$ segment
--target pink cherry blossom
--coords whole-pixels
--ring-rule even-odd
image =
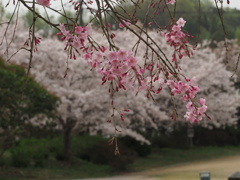
[[[118,66],[120,66],[120,61],[117,59],[112,59],[114,60],[110,60],[112,61],[110,62],[113,67],[114,65],[114,68]]]
[[[198,113],[203,114],[208,110],[206,109],[208,109],[206,105],[202,105],[204,106],[198,108]]]
[[[87,32],[82,32],[84,33],[79,33],[77,36],[78,38],[84,41],[86,40],[84,39],[86,39],[88,35]]]
[[[92,56],[90,53],[86,53],[81,56],[86,60],[89,60]]]
[[[133,66],[132,67],[136,66],[137,62],[137,59],[135,57],[131,56],[130,56],[127,61],[129,66]]]
[[[108,76],[108,80],[110,81],[116,78],[116,76],[111,74],[111,75]]]
[[[87,34],[91,34],[92,32],[92,23],[88,23],[86,27],[85,25],[85,30]]]
[[[188,110],[192,112],[192,110],[193,112],[195,108],[192,102],[191,101],[187,103],[186,107]]]
[[[82,33],[83,29],[84,28],[80,26],[76,26],[78,27],[75,27],[75,33],[78,34]]]
[[[62,35],[66,36],[69,32],[70,31],[66,31],[65,26],[64,24],[59,24],[59,29],[60,27],[61,34],[58,35]]]
[[[173,80],[169,80],[168,79],[167,84],[171,89],[175,88],[175,82]]]
[[[177,32],[181,31],[181,26],[174,25],[172,28],[173,31]]]
[[[196,114],[195,114],[192,112],[188,112],[184,115],[184,119],[185,118],[191,123],[193,123],[197,122]]]
[[[110,61],[119,59],[118,58],[117,52],[113,51],[110,51],[108,54],[108,60]]]
[[[173,4],[177,1],[174,0],[167,0],[167,4]]]
[[[37,0],[36,2],[41,5],[44,6],[48,7],[49,5],[50,7],[50,0]]]
[[[129,55],[128,51],[124,50],[119,50],[117,53],[119,60],[125,60],[128,56]]]
[[[82,44],[80,40],[79,42],[79,40],[76,36],[75,38],[74,36],[73,41],[71,44],[74,48],[78,49],[82,47]]]
[[[185,116],[184,116],[187,120],[191,122],[191,123],[201,121],[204,116],[205,118],[206,114],[205,114],[208,108],[205,104],[201,106],[202,107],[198,107],[198,108],[194,106],[192,102],[190,102],[192,101],[188,102],[186,106],[188,110],[188,112],[186,112]],[[200,101],[204,101],[204,104],[205,102],[206,101],[202,99],[204,98],[201,98]]]
[[[103,57],[103,53],[101,52],[96,52],[93,54],[93,58],[99,59],[97,60],[100,61],[101,61]]]
[[[119,23],[119,27],[121,28],[125,28],[123,27],[127,26],[131,25],[131,23],[127,21],[123,20],[121,21],[124,23]]]
[[[150,82],[150,78],[148,77],[146,78],[144,78],[141,82],[141,86],[140,84],[139,90],[146,90],[148,87],[148,83]]]
[[[123,76],[121,80],[121,84],[123,84],[128,88],[131,90],[134,90],[134,86],[133,82],[129,76]]]
[[[128,65],[129,64],[123,63],[122,67],[121,65],[121,70],[122,74],[128,71],[130,68]]]
[[[186,22],[182,17],[180,18],[179,18],[177,22],[176,22],[179,27],[184,27],[184,26]]]
[[[205,105],[206,101],[204,98],[200,98],[199,102],[201,105]]]
[[[161,77],[158,81],[161,87],[164,88],[167,86],[167,85],[164,79],[162,78]]]
[[[121,74],[121,69],[116,66],[112,66],[111,70],[112,74],[119,76],[121,76],[122,72]]]
[[[145,70],[144,68],[140,68],[140,73],[143,74],[144,74]]]

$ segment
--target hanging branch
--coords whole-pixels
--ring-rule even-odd
[[[223,12],[221,12],[218,6],[217,1],[219,0],[215,0],[215,4],[217,9],[218,15],[220,19],[222,27],[222,29],[224,37],[224,44],[226,51],[225,50],[226,54],[226,63],[230,62],[229,61],[228,54],[228,48],[227,39],[227,35],[224,23],[223,16]],[[222,6],[222,1],[220,1],[221,3]],[[222,7],[221,8],[222,10]]]

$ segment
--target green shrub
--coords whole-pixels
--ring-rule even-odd
[[[184,124],[178,123],[173,127],[173,131],[171,133],[167,133],[163,132],[160,134],[153,137],[151,141],[153,146],[160,148],[179,148],[184,149],[189,148],[190,145],[188,139],[187,131],[188,127]]]
[[[240,133],[239,129],[237,129],[234,127],[228,126],[223,129],[219,128],[214,128],[210,130],[206,128],[200,127],[196,127],[194,128],[195,132],[195,135],[193,141],[195,145],[202,146],[209,146],[209,145],[213,146],[217,146],[236,145],[240,145]]]
[[[72,139],[72,151],[73,157],[80,158],[80,159],[89,160],[87,150],[88,152],[89,147],[91,147],[101,141],[102,142],[106,142],[106,141],[103,137],[98,135],[96,136],[92,136],[85,134],[84,135],[74,136]],[[49,146],[48,144],[49,151],[55,158],[57,160],[62,161],[64,160],[63,147],[63,140],[61,136],[57,137],[56,137],[49,140]]]
[[[117,171],[124,171],[128,170],[129,165],[134,162],[134,161],[136,158],[137,154],[134,150],[130,149],[129,148],[125,146],[125,147],[120,145],[119,147],[120,149],[120,155],[118,156],[116,156],[112,153],[115,151],[112,151],[110,152],[113,157],[110,161],[109,164],[112,169],[112,170]]]
[[[16,146],[10,150],[12,158],[12,165],[16,167],[29,167],[27,166],[41,167],[45,164],[44,163],[48,158],[49,153],[48,150],[48,140],[46,139],[39,139],[32,138],[28,139],[25,139],[20,141],[17,146]]]
[[[60,161],[64,161],[63,146],[63,142],[62,137],[57,137],[50,139],[49,146],[49,153],[53,155],[52,156],[57,160]]]
[[[96,164],[104,164],[109,166],[115,171],[122,171],[127,170],[128,165],[133,162],[137,154],[131,146],[129,149],[128,145],[124,144],[124,140],[119,140],[119,147],[121,155],[116,157],[114,154],[115,146],[109,146],[106,139],[101,136],[96,136],[82,135],[80,136],[76,136],[72,138],[73,159],[81,159]],[[63,149],[63,145],[62,136],[53,138],[49,139],[39,139],[33,138],[25,139],[20,141],[10,150],[11,154],[11,164],[16,167],[41,167],[45,165],[47,161],[51,160],[64,161]],[[146,150],[141,150],[144,152]]]
[[[1,155],[0,162],[0,166],[10,166],[12,161],[11,160],[11,153],[8,151],[6,151],[3,155],[2,157]],[[1,148],[0,150],[1,152]]]
[[[92,163],[109,165],[114,171],[122,171],[126,170],[129,164],[132,163],[136,156],[136,152],[133,150],[129,148],[120,140],[120,144],[119,146],[121,155],[119,156],[115,156],[114,153],[114,147],[107,144],[107,139],[106,139],[99,135],[94,136],[90,136],[90,135],[85,134],[83,135],[76,136],[72,138],[72,142],[73,158],[76,159],[80,159],[88,161]],[[62,143],[62,139],[61,137],[57,137],[53,139],[52,138],[49,144],[49,151],[54,155],[57,160],[64,160]]]
[[[122,137],[124,138],[119,138],[119,141],[123,143],[124,145],[125,146],[133,150],[137,153],[137,155],[141,157],[145,157],[149,155],[151,153],[152,147],[152,146],[142,143],[130,137]]]
[[[85,160],[89,160],[88,154],[87,152],[89,148],[100,142],[106,143],[104,142],[108,141],[101,136],[99,135],[92,136],[85,134],[84,135],[76,136],[72,138],[72,143],[73,155],[77,157]]]
[[[120,155],[118,156],[114,155],[115,146],[108,146],[107,142],[105,141],[101,141],[103,142],[98,142],[98,143],[91,146],[92,147],[87,148],[87,151],[85,151],[84,157],[88,160],[93,163],[100,164],[104,164],[108,165],[115,171],[123,171],[127,170],[128,165],[133,162],[136,157],[136,152],[133,150],[125,146],[120,142],[119,147],[120,151]]]

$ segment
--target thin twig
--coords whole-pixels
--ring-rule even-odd
[[[232,74],[231,78],[234,78],[232,77],[236,74],[238,67],[240,59],[240,53],[239,53],[236,65],[236,67],[233,74]]]

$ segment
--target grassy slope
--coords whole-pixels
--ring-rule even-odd
[[[40,168],[33,168],[29,167],[25,168],[3,167],[0,166],[0,179],[3,180],[24,180],[28,179],[39,180],[65,179],[69,179],[89,177],[101,177],[105,176],[114,175],[114,173],[110,173],[110,169],[108,166],[104,165],[98,165],[81,160],[76,160],[71,164],[67,164],[62,162],[56,161],[52,161],[44,167]]]

